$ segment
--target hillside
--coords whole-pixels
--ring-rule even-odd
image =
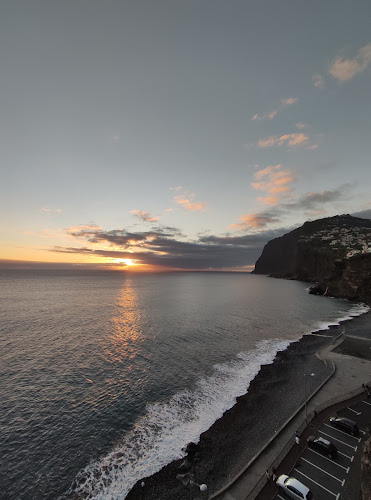
[[[258,274],[267,274],[273,277],[318,282],[318,286],[311,292],[363,301],[371,305],[371,220],[354,217],[347,215],[342,215],[309,222],[289,233],[268,242],[264,248],[262,254],[256,263],[253,273]]]

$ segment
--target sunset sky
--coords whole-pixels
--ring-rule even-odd
[[[309,220],[345,213],[371,217],[371,4],[369,0],[346,1],[230,0],[19,0],[3,2],[0,24],[1,70],[1,170],[0,199],[2,215],[0,266],[10,266],[9,260],[37,262],[96,264],[141,270],[170,269],[250,270],[266,242]]]

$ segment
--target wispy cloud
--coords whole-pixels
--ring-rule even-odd
[[[287,98],[282,98],[280,101],[280,105],[276,108],[271,111],[262,113],[261,114],[257,113],[256,113],[252,116],[251,120],[256,120],[260,121],[265,120],[272,120],[278,113],[280,111],[283,109],[296,103],[299,99],[295,97],[291,97]]]
[[[292,201],[292,202],[281,205],[281,209],[294,210],[292,209],[299,210],[312,211],[324,210],[324,205],[338,202],[344,200],[351,185],[345,184],[333,190],[325,190],[317,192],[309,192],[304,194],[297,199]]]
[[[344,82],[349,80],[353,78],[358,74],[363,72],[371,63],[371,43],[370,43],[359,49],[357,55],[353,58],[346,58],[338,56],[335,60],[329,67],[329,74],[339,81]]]
[[[301,132],[296,133],[284,134],[280,136],[273,136],[259,140],[257,144],[258,148],[267,148],[275,146],[279,146],[280,147],[285,145],[290,147],[307,146],[309,143],[310,139],[308,135]]]
[[[286,196],[292,192],[292,187],[291,185],[294,180],[294,177],[291,172],[287,170],[282,170],[282,165],[279,164],[275,165],[270,165],[254,173],[255,182],[251,183],[252,187],[257,190],[264,191],[270,195],[266,197],[259,197],[258,200],[262,203],[268,205],[277,205],[280,200],[280,197],[284,192]]]
[[[249,214],[244,214],[239,217],[240,222],[238,223],[232,224],[228,227],[239,229],[240,231],[244,231],[254,229],[262,229],[273,223],[279,222],[279,219],[272,215],[267,214],[251,213]]]
[[[314,74],[316,75],[313,75],[312,79],[314,86],[319,87],[317,88],[322,88],[325,86],[325,82],[323,77],[319,74]]]
[[[154,217],[149,214],[149,212],[142,211],[138,210],[131,210],[133,211],[129,212],[141,220],[145,222],[157,222],[159,221],[159,217],[157,216]]]
[[[195,194],[185,190],[180,186],[175,187],[169,189],[178,193],[174,196],[173,200],[179,205],[187,211],[194,212],[203,212],[206,208],[206,202],[201,202],[195,201]]]
[[[296,122],[296,127],[301,130],[307,127],[307,125],[305,123],[299,122],[297,124]]]
[[[260,120],[258,121],[265,120],[271,120],[277,115],[278,111],[277,109],[275,110],[270,111],[272,112],[266,112],[261,114],[255,113],[251,119],[252,120]]]
[[[48,207],[47,206],[42,208],[39,210],[43,213],[54,213],[58,214],[62,213],[62,209],[58,208],[54,208]]]
[[[293,105],[293,104],[297,103],[299,99],[295,97],[289,97],[291,98],[287,98],[281,99],[281,104],[286,107],[287,106]]]

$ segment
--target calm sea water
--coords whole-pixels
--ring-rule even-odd
[[[303,335],[364,312],[365,308],[340,300],[308,295],[305,283],[272,279],[248,274],[216,273],[134,274],[34,271],[7,272],[0,273],[0,340],[1,344],[0,425],[1,429],[0,452],[1,468],[0,497],[10,499],[52,499],[69,497],[74,492],[89,494],[85,498],[104,499],[123,498],[137,480],[154,472],[173,459],[182,456],[181,448],[190,441],[197,441],[199,435],[234,404],[236,397],[245,393],[261,364],[273,362],[276,352]]]

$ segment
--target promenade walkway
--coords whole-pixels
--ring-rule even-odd
[[[275,486],[267,484],[265,472],[274,466],[279,474],[284,470],[290,470],[290,460],[296,461],[305,446],[306,439],[323,419],[332,414],[344,405],[344,401],[349,399],[356,400],[365,395],[362,383],[371,386],[371,359],[365,359],[335,351],[345,339],[357,339],[357,337],[341,335],[317,355],[325,362],[333,365],[333,372],[329,379],[311,397],[283,427],[246,466],[244,470],[220,491],[213,494],[210,498],[221,500],[253,500],[257,498],[264,500],[272,498]],[[293,448],[294,440],[294,435],[296,431],[301,435],[301,446]]]

